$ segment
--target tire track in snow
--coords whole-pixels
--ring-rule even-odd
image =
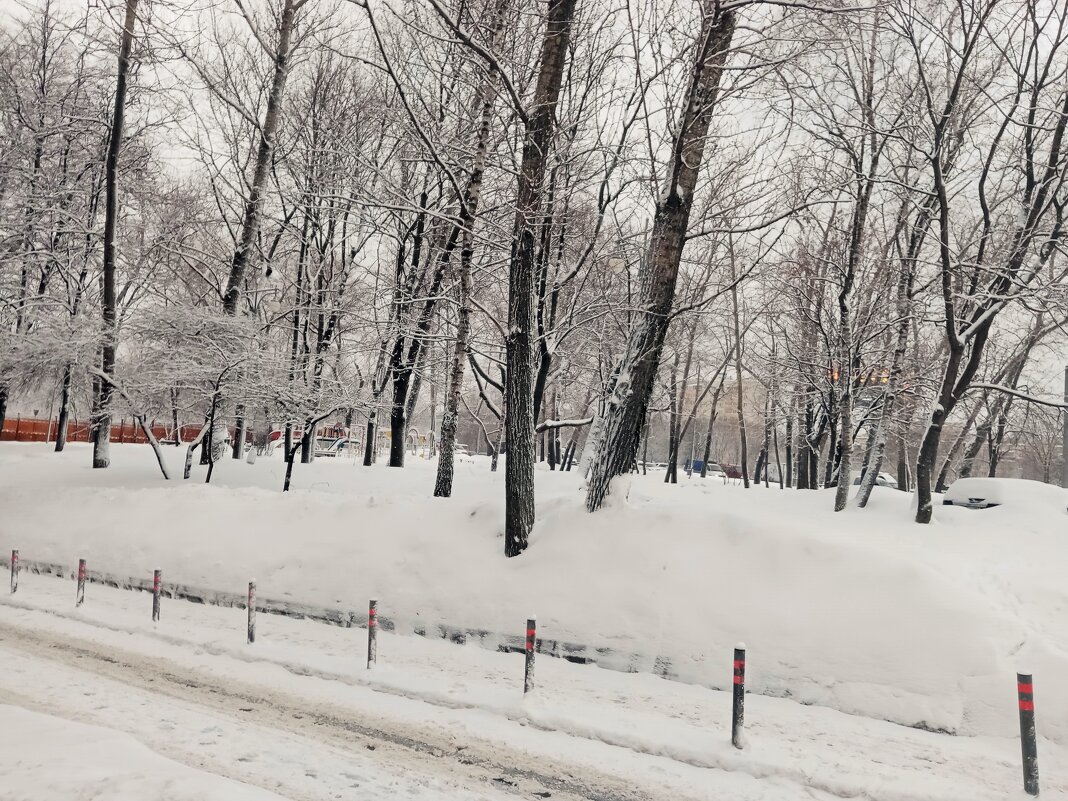
[[[399,776],[411,769],[413,760],[431,776],[444,772],[466,784],[524,798],[551,798],[563,801],[652,801],[646,793],[614,777],[538,758],[538,770],[515,767],[531,760],[529,756],[502,745],[471,741],[462,744],[429,728],[415,730],[398,722],[337,710],[284,693],[245,686],[191,669],[180,668],[165,660],[100,645],[84,639],[61,636],[0,622],[0,645],[38,659],[94,675],[152,695],[162,695],[187,706],[219,716],[300,737],[347,751],[376,751],[376,762],[393,763]],[[248,776],[228,776],[248,783]]]

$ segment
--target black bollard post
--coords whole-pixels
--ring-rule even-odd
[[[367,668],[371,669],[376,662],[377,656],[377,601],[373,599],[369,601],[368,620],[368,639],[367,662]]]
[[[524,694],[530,692],[534,687],[535,645],[536,647],[536,616],[531,616],[527,621],[525,645],[525,661]]]
[[[1031,674],[1017,674],[1023,772],[1025,793],[1034,796],[1039,796],[1039,778],[1037,760],[1037,745],[1034,706],[1033,683]]]
[[[80,607],[84,603],[85,591],[86,569],[86,559],[79,559],[77,578],[76,601],[76,607]]]
[[[13,549],[11,553],[10,569],[11,573],[10,584],[10,591],[13,595],[17,591],[18,585],[19,563],[19,553],[18,549]]]
[[[743,729],[744,721],[745,664],[745,644],[739,644],[734,650],[733,697],[732,724],[732,743],[734,747],[740,749],[744,747]]]
[[[153,583],[152,618],[153,622],[158,622],[160,615],[161,579],[161,569],[154,570]]]
[[[255,642],[256,586],[256,581],[254,579],[249,582],[248,589],[247,612],[248,610],[247,625],[247,641],[250,645]]]

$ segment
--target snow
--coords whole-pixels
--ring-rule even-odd
[[[190,768],[160,756],[130,736],[103,727],[88,725],[0,703],[0,785],[4,801],[125,801],[157,798],[169,801],[283,801],[281,796],[254,787]]]
[[[372,761],[346,725],[338,726],[350,747],[337,753],[330,737],[308,742],[329,729],[325,714],[381,730],[388,719],[402,735],[445,744],[473,757],[487,749],[502,761],[547,768],[566,757],[569,771],[590,783],[605,772],[618,778],[640,798],[794,801],[798,799],[862,798],[883,801],[992,801],[1019,795],[1019,742],[1013,737],[949,737],[782,699],[751,696],[746,700],[746,750],[737,752],[730,743],[731,693],[539,657],[539,688],[526,697],[522,692],[523,657],[380,631],[377,670],[364,671],[361,656],[365,632],[273,616],[262,618],[261,635],[255,646],[244,643],[242,610],[169,601],[164,624],[152,626],[142,595],[91,584],[84,608],[73,609],[71,581],[30,574],[17,595],[0,597],[0,699],[12,692],[30,693],[51,711],[118,728],[181,761],[267,785],[291,798],[329,798],[348,787],[343,775],[360,775],[362,798],[496,798],[460,777],[439,759],[424,776],[418,764],[406,768],[403,783],[386,777],[392,763],[381,742]],[[1068,797],[1068,749],[1040,738],[1039,751],[1045,798]],[[91,673],[93,648],[122,666],[123,683]],[[295,707],[314,724],[281,738],[276,730]],[[76,649],[66,662],[55,662],[58,642]],[[144,690],[167,682],[159,667],[176,678],[157,695]],[[226,713],[235,704],[243,716],[235,721]]]
[[[944,494],[944,500],[959,504],[968,502],[972,498],[981,499],[989,503],[1009,505],[1013,511],[1037,510],[1048,515],[1052,523],[1068,512],[1068,490],[1032,480],[978,477],[969,477],[955,480]],[[1061,519],[1062,527],[1068,531],[1068,519]]]
[[[171,581],[243,595],[248,575],[258,575],[260,596],[362,611],[368,598],[379,598],[379,612],[407,632],[441,623],[521,636],[528,609],[539,609],[539,637],[584,645],[598,663],[721,689],[730,687],[733,644],[744,639],[752,649],[747,668],[747,690],[855,715],[966,735],[1002,738],[1016,737],[1015,672],[1026,661],[1035,671],[1039,702],[1038,731],[1054,743],[1068,743],[1068,607],[1068,588],[1062,578],[1068,552],[1064,521],[1043,508],[970,510],[939,506],[930,527],[910,523],[909,495],[876,487],[868,509],[833,514],[830,493],[739,487],[697,478],[666,486],[659,475],[626,477],[630,492],[613,492],[609,506],[594,515],[585,513],[580,475],[538,470],[538,521],[529,551],[515,560],[502,557],[503,471],[493,475],[480,457],[458,464],[454,498],[432,499],[433,462],[413,458],[404,470],[327,459],[294,468],[294,492],[279,493],[285,465],[276,457],[217,463],[212,484],[160,480],[148,448],[116,445],[110,470],[91,471],[85,446],[56,457],[40,445],[4,445],[0,452],[0,554],[19,546],[22,558],[74,564],[85,556],[90,569],[146,578],[159,565]],[[177,449],[166,453],[176,464],[183,454]]]

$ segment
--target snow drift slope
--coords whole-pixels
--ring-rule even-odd
[[[355,609],[377,596],[381,612],[413,626],[442,622],[506,632],[518,630],[529,613],[539,613],[539,634],[634,655],[631,667],[719,687],[729,682],[731,650],[739,639],[748,643],[751,689],[887,720],[968,734],[1011,735],[1016,725],[1014,671],[1022,665],[1037,675],[1040,731],[1053,739],[1068,740],[1068,681],[1068,591],[1061,577],[1068,557],[1068,521],[1045,509],[1029,514],[1003,507],[981,511],[939,507],[934,526],[912,526],[906,494],[878,489],[868,510],[833,514],[826,493],[750,489],[697,479],[675,486],[661,484],[658,477],[635,478],[626,500],[619,491],[608,508],[593,516],[585,513],[576,474],[538,473],[538,523],[530,551],[514,561],[503,558],[501,477],[477,461],[462,464],[454,499],[428,498],[434,474],[421,459],[403,470],[331,460],[296,467],[297,492],[278,493],[283,465],[276,459],[219,464],[213,486],[158,480],[146,448],[116,446],[113,470],[91,471],[84,448],[55,458],[40,446],[5,444],[0,451],[0,548],[20,547],[24,557],[73,563],[83,555],[94,568],[143,576],[160,566],[170,580],[237,592],[255,575],[262,595]]]

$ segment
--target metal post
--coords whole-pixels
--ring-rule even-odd
[[[1018,695],[1024,787],[1026,793],[1033,796],[1039,796],[1039,778],[1038,774],[1036,732],[1032,675],[1017,673]]]
[[[256,581],[254,579],[249,582],[248,589],[247,610],[248,614],[247,619],[247,641],[250,645],[255,642],[256,588]]]
[[[376,662],[377,656],[377,601],[373,599],[369,601],[368,618],[368,638],[367,661],[367,668],[371,669]]]
[[[11,553],[10,569],[11,573],[10,586],[11,593],[14,594],[17,590],[18,585],[19,563],[19,553],[18,549],[13,549]]]
[[[84,603],[85,591],[86,569],[86,559],[79,559],[77,578],[76,601],[76,607],[80,607]]]
[[[1062,411],[1062,480],[1061,478],[1062,487],[1068,489],[1068,366],[1065,367],[1064,390],[1064,399],[1065,407]]]
[[[739,644],[734,650],[733,689],[732,732],[732,743],[735,748],[741,749],[744,745],[743,734],[744,716],[745,644]]]
[[[527,621],[525,644],[525,662],[524,693],[530,692],[534,686],[535,649],[536,645],[536,616],[531,616]]]
[[[161,579],[161,569],[154,570],[153,583],[152,618],[153,622],[158,622],[160,615]]]

